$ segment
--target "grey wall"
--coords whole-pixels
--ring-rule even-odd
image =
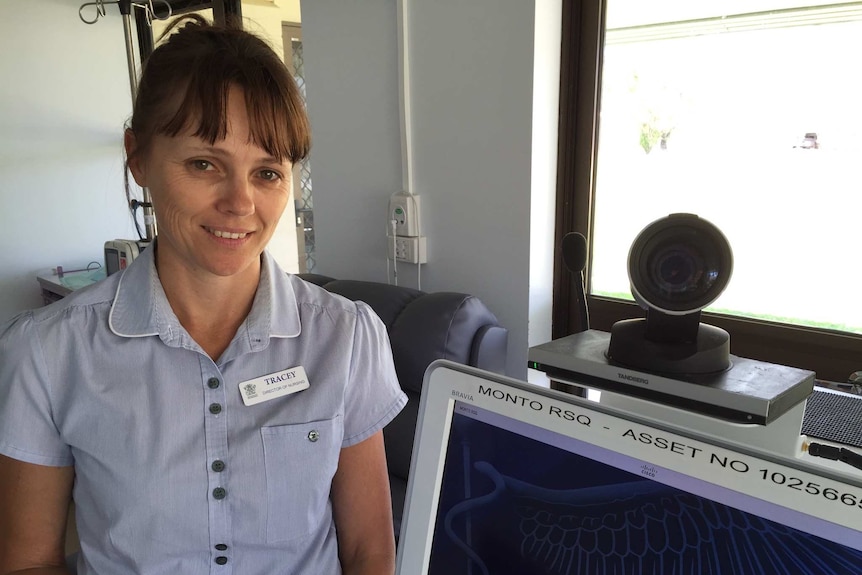
[[[521,0],[440,0],[433,2],[410,2],[409,24],[415,190],[423,202],[423,231],[428,238],[429,263],[421,268],[421,288],[427,291],[462,291],[478,295],[510,330],[508,370],[512,375],[525,376],[528,336],[530,249],[531,140],[534,14],[535,2]],[[397,0],[313,0],[302,4],[309,105],[314,141],[312,156],[316,233],[320,272],[338,277],[386,281],[385,221],[389,195],[401,188],[397,18]],[[399,267],[399,284],[416,286],[416,266],[403,265]]]
[[[310,159],[312,169],[316,248],[319,272],[359,279],[386,281],[386,209],[389,196],[401,188],[401,163],[397,77],[397,34],[395,0],[313,0],[302,4],[303,42],[309,113],[312,124],[313,144]]]
[[[79,2],[64,0],[4,0],[4,17],[0,19],[0,190],[0,322],[22,309],[42,305],[35,273],[61,264],[67,270],[102,258],[105,239],[136,237],[125,203],[122,180],[122,127],[130,111],[131,100],[121,18],[115,6],[108,6],[109,15],[93,26],[82,23],[78,15]]]
[[[122,141],[124,125],[132,110],[123,25],[117,4],[105,4],[106,15],[92,26],[81,22],[77,9],[87,0],[2,0],[4,18],[0,19],[0,215],[0,322],[21,310],[42,305],[36,274],[59,265],[71,270],[95,260],[102,263],[105,240],[138,237],[127,210],[124,195]],[[275,29],[274,45],[280,41],[281,20],[299,21],[299,3],[287,0],[278,6],[250,6],[245,16],[256,20],[246,25],[264,35]],[[268,248],[287,271],[297,271],[296,233],[291,202]],[[91,5],[83,14],[90,20],[96,15]]]

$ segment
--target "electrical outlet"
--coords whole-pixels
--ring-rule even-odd
[[[389,218],[395,221],[395,234],[398,236],[415,237],[419,235],[419,208],[420,204],[419,197],[405,192],[399,192],[390,196],[389,209]]]
[[[388,250],[390,259],[395,259],[396,261],[417,264],[423,264],[427,263],[426,243],[426,237],[408,237],[394,236],[394,243],[392,235],[387,238],[388,244]]]

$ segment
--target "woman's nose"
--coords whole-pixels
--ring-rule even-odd
[[[239,176],[235,176],[224,182],[224,189],[219,202],[219,209],[230,214],[242,216],[253,214],[255,210],[254,197],[254,190],[252,185],[246,178]]]

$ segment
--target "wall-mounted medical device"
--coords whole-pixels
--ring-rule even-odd
[[[150,242],[139,240],[131,240],[117,239],[110,241],[106,241],[104,247],[105,267],[107,275],[111,275],[126,268],[148,246]]]
[[[420,196],[401,191],[390,196],[388,211],[388,220],[390,225],[387,236],[388,242],[388,258],[395,261],[416,264],[427,264],[427,242],[426,237],[422,235],[420,221]]]

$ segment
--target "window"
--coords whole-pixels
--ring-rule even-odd
[[[299,253],[299,271],[303,273],[316,272],[315,232],[314,228],[311,162],[309,156],[294,166],[293,185],[297,223],[297,242]],[[285,62],[292,74],[302,96],[303,102],[307,103],[307,93],[304,64],[304,54],[301,23],[282,22],[282,28]]]
[[[814,370],[820,378],[842,380],[862,366],[862,305],[854,297],[862,279],[862,266],[855,261],[859,241],[854,222],[862,210],[857,159],[862,151],[862,115],[853,101],[862,83],[853,71],[856,57],[862,50],[862,3],[807,5],[765,1],[686,3],[666,1],[609,0],[603,5],[587,1],[565,3],[558,230],[579,230],[589,238],[588,289],[592,329],[609,330],[615,320],[644,315],[632,302],[626,270],[628,249],[638,232],[651,222],[676,211],[694,213],[714,223],[726,234],[734,252],[734,273],[726,292],[705,312],[703,320],[730,331],[733,354]],[[579,329],[569,314],[566,270],[557,268],[554,338]]]

